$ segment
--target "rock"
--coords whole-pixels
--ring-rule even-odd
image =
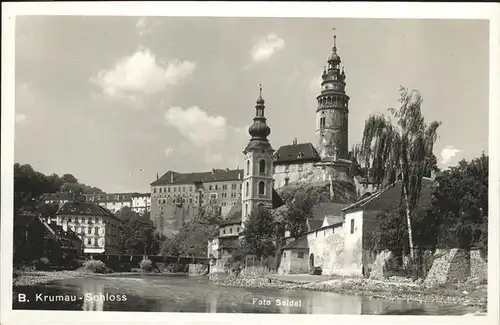
[[[470,274],[470,257],[468,251],[460,249],[442,250],[438,249],[435,253],[433,264],[424,282],[426,286],[441,285],[447,283],[452,283],[466,280]]]

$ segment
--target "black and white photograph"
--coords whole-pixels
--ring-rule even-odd
[[[438,316],[451,323],[454,316],[475,316],[467,322],[497,323],[498,317],[498,257],[498,130],[494,130],[493,81],[492,36],[498,37],[498,19],[493,24],[490,4],[478,4],[484,17],[379,17],[342,15],[341,3],[316,3],[319,16],[286,12],[291,3],[274,3],[269,10],[281,9],[281,16],[266,14],[266,3],[255,4],[254,14],[208,12],[189,15],[193,2],[181,11],[161,2],[148,4],[149,11],[118,9],[121,3],[109,3],[110,9],[98,14],[71,9],[69,15],[41,4],[7,17],[11,32],[10,62],[2,62],[2,323],[13,324],[26,312],[49,312],[54,322],[117,321],[145,321],[150,313],[161,313],[158,321],[180,323],[187,317],[219,323],[203,314],[233,314],[232,322],[270,314],[274,323],[296,314],[332,316]]]

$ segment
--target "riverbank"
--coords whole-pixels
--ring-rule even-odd
[[[49,283],[55,281],[64,280],[74,278],[102,276],[110,277],[128,276],[141,275],[156,276],[167,275],[171,276],[180,275],[186,276],[188,273],[171,273],[137,272],[129,272],[99,273],[94,273],[85,269],[81,268],[76,270],[52,271],[14,271],[13,287],[18,287],[31,286]]]
[[[313,276],[241,276],[210,275],[211,282],[217,285],[250,288],[272,288],[282,290],[301,290],[324,291],[345,295],[361,295],[376,299],[393,300],[403,300],[422,303],[446,305],[455,305],[459,304],[485,311],[487,303],[487,285],[462,284],[433,287],[426,287],[418,282],[409,281],[374,280],[362,278],[333,278],[322,277],[318,280]]]

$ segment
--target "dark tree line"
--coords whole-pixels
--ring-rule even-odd
[[[437,186],[434,190],[431,204],[427,207],[418,207],[414,212],[412,222],[415,247],[435,249],[440,248],[460,248],[469,249],[476,246],[486,252],[487,248],[488,228],[488,156],[483,155],[469,162],[462,160],[456,166],[444,171],[441,176],[436,178]],[[403,243],[408,242],[408,233],[406,227],[405,213],[403,207],[400,205],[377,216],[378,220],[378,227],[374,233],[374,249],[390,249],[396,252],[406,253],[409,247]]]
[[[101,189],[78,182],[77,178],[71,174],[65,174],[61,176],[56,174],[46,175],[33,169],[29,164],[24,164],[14,163],[14,208],[16,212],[22,210],[37,210],[41,204],[40,199],[43,193],[53,193],[58,192],[79,194],[104,193]]]

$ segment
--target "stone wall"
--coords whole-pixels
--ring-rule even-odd
[[[393,256],[392,252],[388,250],[385,250],[376,255],[376,256],[375,260],[371,266],[371,269],[369,273],[369,278],[372,279],[382,279],[387,278],[390,276],[389,267],[389,262],[393,257]]]
[[[285,179],[288,178],[289,184],[305,182],[309,177],[311,175],[314,168],[312,161],[311,163],[306,163],[283,165],[278,165],[274,167],[273,179],[275,183],[273,187],[278,188],[285,186]]]
[[[430,286],[435,285],[439,285],[447,283],[452,283],[464,281],[470,276],[471,269],[470,254],[468,251],[461,249],[438,249],[434,254],[434,262],[424,282],[425,284]]]
[[[487,261],[482,257],[479,249],[474,249],[470,251],[470,281],[476,283],[485,283],[487,280]]]

